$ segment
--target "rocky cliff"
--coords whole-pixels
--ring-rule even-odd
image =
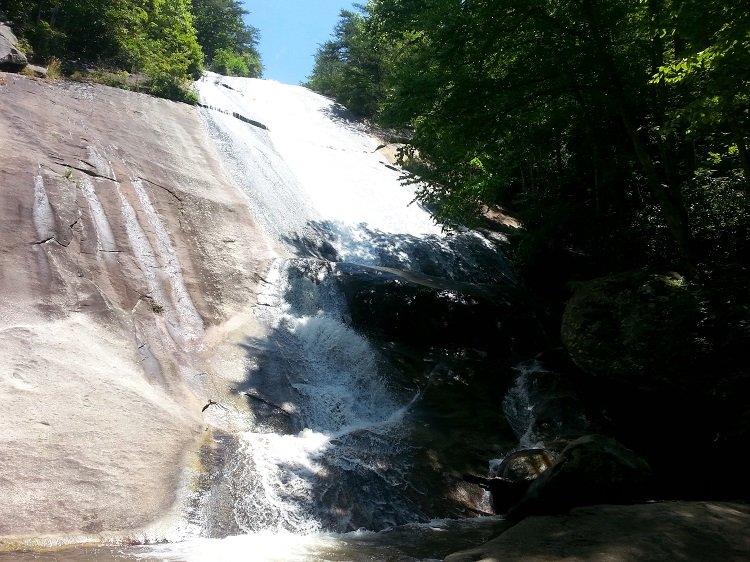
[[[31,80],[18,75],[0,73],[0,367],[0,398],[4,407],[0,423],[0,541],[55,535],[129,535],[154,529],[153,524],[181,511],[181,490],[189,489],[191,455],[198,450],[203,431],[226,422],[204,404],[224,398],[229,386],[244,375],[244,353],[233,343],[252,330],[254,279],[273,252],[257,228],[245,199],[226,176],[194,107],[101,86]]]

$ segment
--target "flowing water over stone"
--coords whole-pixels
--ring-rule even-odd
[[[215,428],[212,445],[204,451],[205,480],[193,489],[183,524],[169,536],[171,543],[148,547],[78,550],[71,559],[221,560],[277,560],[330,560],[435,559],[488,538],[505,524],[489,515],[490,506],[482,491],[461,479],[463,471],[488,472],[488,462],[515,447],[518,417],[503,415],[502,400],[516,375],[510,366],[527,353],[523,341],[537,330],[517,295],[514,275],[500,249],[505,239],[495,232],[444,232],[414,200],[414,191],[401,183],[401,173],[380,151],[382,143],[333,102],[301,87],[208,74],[198,82],[203,123],[221,153],[226,171],[243,192],[278,256],[269,270],[257,273],[261,289],[253,313],[262,330],[240,343],[245,352],[246,376],[228,391],[245,406],[225,400],[209,402],[205,417]],[[169,276],[176,302],[174,311],[189,340],[200,323],[176,268]],[[40,178],[33,219],[43,237],[48,219]],[[175,261],[166,231],[154,233],[168,264]],[[146,214],[155,212],[137,178],[132,187]],[[83,183],[82,188],[96,219],[96,194]],[[127,227],[132,246],[138,251],[143,233]],[[151,252],[135,252],[147,272]],[[97,225],[101,244],[107,244],[106,225]],[[123,197],[123,217],[134,214]]]
[[[460,517],[489,511],[485,497],[459,482],[454,471],[460,467],[443,465],[451,456],[429,446],[431,423],[444,430],[420,402],[436,379],[462,379],[445,358],[455,354],[487,353],[467,346],[460,350],[432,350],[441,360],[423,354],[407,366],[395,359],[409,353],[385,349],[392,335],[367,333],[377,322],[360,319],[363,301],[394,293],[396,316],[410,314],[409,307],[427,292],[433,300],[425,318],[439,318],[452,333],[451,317],[440,318],[440,302],[457,310],[480,302],[467,288],[511,283],[513,275],[499,249],[502,236],[468,231],[447,235],[414,200],[414,192],[400,183],[400,173],[378,153],[379,142],[331,101],[305,89],[266,81],[227,78],[209,74],[198,83],[205,124],[221,151],[231,176],[247,195],[258,219],[278,245],[281,256],[265,275],[256,313],[267,328],[267,335],[245,343],[251,363],[246,382],[234,390],[251,401],[252,419],[230,444],[222,474],[203,498],[198,517],[204,535],[220,537],[220,543],[192,542],[155,549],[151,555],[189,559],[204,548],[247,550],[271,543],[272,559],[323,559],[326,548],[334,553],[336,541],[368,542],[377,531],[427,523],[437,517]],[[502,442],[502,421],[498,415],[492,430]],[[396,294],[404,286],[415,288],[412,294]],[[430,332],[429,325],[413,327]],[[330,535],[356,531],[355,535]]]

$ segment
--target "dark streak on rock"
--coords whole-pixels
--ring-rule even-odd
[[[293,415],[282,407],[269,401],[262,397],[252,392],[241,392],[241,394],[265,404],[270,407],[274,409],[287,416]]]
[[[116,179],[98,173],[79,166],[68,165],[68,167],[79,171],[88,175],[92,177],[97,178],[108,180],[114,182],[118,181]]]
[[[219,112],[227,115],[231,115],[235,118],[241,121],[262,129],[265,130],[270,130],[266,125],[262,123],[248,118],[236,112],[232,112],[211,106],[198,103],[197,105],[202,108],[211,110]]]
[[[43,240],[32,243],[32,245],[42,245],[52,241],[57,242],[54,236]]]
[[[178,202],[183,202],[183,199],[178,196],[173,190],[166,187],[150,180],[140,177],[142,178],[137,178],[139,179],[166,191],[175,198]]]

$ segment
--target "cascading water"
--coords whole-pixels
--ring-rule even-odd
[[[260,297],[260,314],[270,329],[270,336],[256,347],[257,368],[249,374],[246,393],[262,399],[265,405],[282,403],[276,411],[256,411],[252,430],[241,434],[240,459],[227,476],[231,481],[235,520],[243,533],[269,530],[306,533],[328,530],[345,531],[365,525],[380,528],[421,516],[406,502],[403,489],[409,485],[401,474],[406,453],[400,422],[407,408],[403,399],[390,389],[382,375],[378,355],[368,342],[340,318],[345,307],[328,279],[328,269],[321,261],[279,260],[270,273],[266,292]],[[356,492],[367,490],[368,502],[357,501]],[[277,411],[283,411],[283,424],[278,423]]]
[[[391,275],[394,287],[408,284],[414,275],[431,275],[427,283],[454,307],[461,303],[450,282],[505,283],[514,277],[497,245],[503,237],[469,231],[446,235],[425,210],[414,203],[414,192],[400,184],[400,173],[376,152],[380,143],[331,101],[303,88],[266,81],[206,75],[198,84],[204,121],[235,181],[246,193],[254,213],[276,245],[281,256],[265,276],[256,314],[267,328],[267,336],[245,343],[253,363],[243,387],[235,389],[251,401],[249,428],[232,438],[219,482],[206,492],[197,509],[203,537],[240,535],[219,540],[206,538],[141,550],[138,557],[197,561],[211,549],[211,558],[232,560],[252,549],[257,559],[302,560],[378,559],[393,547],[371,546],[373,531],[410,528],[412,536],[455,525],[430,519],[467,512],[445,506],[467,492],[459,487],[444,501],[436,483],[442,460],[415,443],[415,436],[438,422],[411,419],[411,412],[434,377],[442,377],[458,386],[467,384],[448,367],[436,363],[427,378],[405,376],[354,324],[337,263],[364,270],[364,275]],[[210,525],[216,505],[221,505],[223,525]],[[462,497],[463,504],[480,512],[487,507]],[[354,544],[346,554],[330,554],[343,544]],[[482,356],[468,344],[459,354]]]

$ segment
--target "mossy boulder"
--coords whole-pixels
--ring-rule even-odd
[[[597,411],[606,424],[606,431],[647,460],[654,471],[662,497],[748,497],[750,486],[736,455],[746,447],[750,430],[750,409],[747,399],[750,383],[745,353],[750,345],[750,300],[746,288],[750,282],[750,274],[745,267],[734,267],[711,272],[688,284],[676,276],[634,272],[598,279],[580,285],[569,302],[562,321],[562,338],[567,351],[583,375],[571,372],[584,401]],[[699,451],[703,462],[685,463],[684,451]]]
[[[654,274],[641,272],[631,272],[585,282],[579,286],[567,305],[562,320],[561,334],[563,343],[576,365],[584,372],[592,376],[605,377],[642,388],[689,387],[691,382],[690,377],[701,354],[701,345],[698,333],[702,315],[699,301],[679,276]]]

